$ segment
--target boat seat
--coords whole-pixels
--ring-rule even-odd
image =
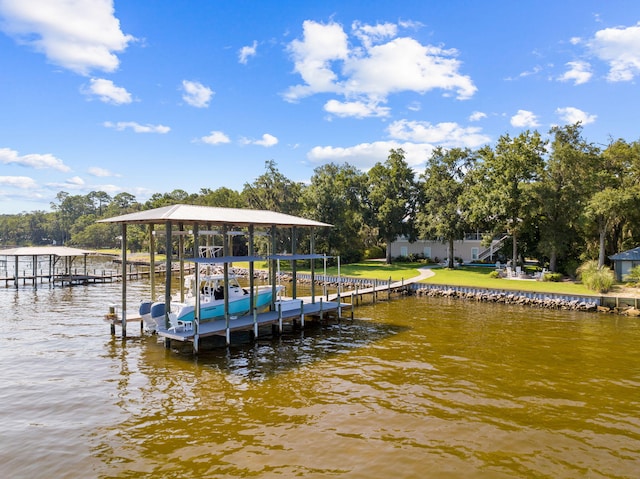
[[[182,321],[178,319],[176,313],[169,313],[168,317],[169,319],[170,326],[167,331],[171,331],[178,332],[179,330],[183,331],[192,330],[193,328],[193,323],[190,321]]]

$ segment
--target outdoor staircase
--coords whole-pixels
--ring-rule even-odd
[[[490,257],[498,251],[502,246],[504,242],[510,236],[506,234],[498,240],[492,243],[490,247],[480,252],[478,256],[478,260],[483,261]]]

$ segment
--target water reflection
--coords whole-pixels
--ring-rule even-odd
[[[111,337],[102,317],[108,305],[120,296],[119,284],[60,289],[0,290],[0,415],[4,420],[0,443],[0,471],[3,477],[263,477],[284,476],[371,478],[406,477],[635,477],[640,459],[640,350],[640,320],[615,316],[538,310],[428,298],[408,298],[358,307],[355,315],[368,320],[343,321],[338,325],[310,326],[278,338],[236,342],[232,348],[210,348],[194,357],[190,347],[167,349],[152,336],[141,335],[131,327],[129,338]],[[147,283],[131,283],[128,290],[130,304],[149,292]]]

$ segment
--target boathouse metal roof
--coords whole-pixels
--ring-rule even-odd
[[[113,223],[140,224],[155,224],[169,222],[175,223],[244,226],[254,225],[258,226],[301,227],[330,227],[330,224],[272,211],[235,208],[214,207],[178,204],[119,216],[101,220],[98,222]]]
[[[640,247],[635,247],[637,248],[632,249],[622,252],[616,254],[609,257],[611,260],[622,261],[640,261]]]
[[[62,246],[33,246],[31,247],[20,247],[0,250],[0,256],[47,256],[70,257],[80,256],[97,253],[93,251]]]

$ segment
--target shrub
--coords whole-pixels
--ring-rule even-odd
[[[490,278],[500,278],[500,273],[498,271],[494,270],[490,272],[489,275]]]
[[[612,270],[603,266],[599,268],[597,261],[593,260],[584,263],[578,268],[577,272],[583,284],[590,289],[602,293],[608,292],[611,288],[614,282],[614,275]]]
[[[364,258],[367,259],[375,259],[384,258],[386,253],[384,248],[377,246],[372,246],[372,247],[365,250]]]
[[[562,279],[562,274],[560,273],[546,272],[542,277],[543,282],[544,281],[553,282],[560,282]]]
[[[640,285],[640,266],[634,266],[626,276],[625,274],[624,280],[632,284],[637,286]]]

